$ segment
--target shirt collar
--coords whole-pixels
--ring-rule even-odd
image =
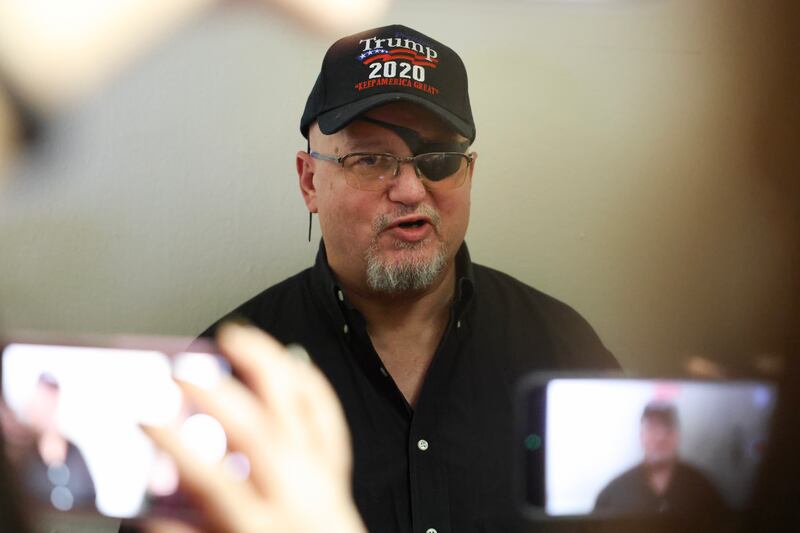
[[[475,290],[474,269],[466,242],[463,242],[457,253],[455,258],[456,274],[456,293],[453,307],[456,319],[460,321],[472,301]]]

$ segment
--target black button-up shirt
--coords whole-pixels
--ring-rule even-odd
[[[608,512],[653,514],[666,512],[687,515],[717,515],[725,511],[727,507],[725,501],[715,486],[702,471],[684,462],[678,462],[675,466],[671,479],[664,493],[660,495],[655,493],[648,482],[646,469],[643,463],[631,468],[612,480],[599,494],[596,500],[595,510]]]
[[[508,532],[522,529],[514,508],[512,436],[514,387],[518,378],[531,371],[569,369],[610,369],[618,365],[586,321],[575,310],[503,273],[472,263],[465,244],[456,256],[457,283],[448,323],[425,377],[415,407],[411,407],[383,365],[370,340],[363,315],[348,302],[328,264],[323,243],[314,266],[262,292],[229,315],[243,317],[285,343],[302,344],[339,394],[352,434],[354,457],[353,495],[358,508],[369,530],[377,533],[467,533]],[[218,322],[203,334],[211,336]]]

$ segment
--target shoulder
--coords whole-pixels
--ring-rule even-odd
[[[696,466],[695,466],[682,461],[677,464],[675,477],[676,479],[676,485],[680,486],[684,492],[697,502],[702,502],[702,504],[710,508],[726,508],[727,504],[711,476]]]
[[[514,310],[518,308],[527,308],[532,311],[537,311],[548,317],[559,320],[576,321],[585,322],[578,312],[565,303],[527,284],[508,274],[492,268],[473,263],[473,267],[476,289],[482,299],[490,300],[507,305],[512,305]]]
[[[282,308],[285,303],[297,301],[304,291],[308,286],[310,276],[311,268],[308,268],[264,290],[248,300],[235,310],[250,317],[256,317],[262,314],[269,313],[279,308]]]
[[[618,488],[621,487],[626,487],[640,483],[643,478],[642,465],[638,464],[623,472],[609,482],[608,487]]]
[[[641,464],[630,468],[611,480],[599,493],[596,500],[596,507],[600,508],[617,503],[620,498],[628,498],[642,490],[642,479]]]
[[[486,266],[473,264],[476,305],[487,318],[518,325],[534,335],[547,338],[554,351],[559,354],[559,359],[565,368],[574,368],[615,369],[619,366],[588,321],[569,305],[507,274]]]
[[[281,318],[291,318],[292,310],[301,309],[306,302],[311,268],[302,271],[264,290],[226,314],[205,330],[199,337],[212,337],[222,323],[232,320],[243,320],[272,332],[277,321]]]
[[[713,483],[711,482],[709,477],[704,471],[697,467],[686,462],[681,461],[676,464],[676,471],[680,478],[688,484],[693,485],[698,487],[703,486],[713,487]]]

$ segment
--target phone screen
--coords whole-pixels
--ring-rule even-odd
[[[184,339],[107,339],[102,346],[68,345],[28,342],[12,342],[5,345],[2,355],[2,427],[6,450],[19,482],[32,504],[52,510],[97,512],[110,517],[127,518],[149,513],[155,508],[178,516],[187,502],[178,489],[178,474],[172,461],[165,453],[157,449],[139,428],[140,423],[155,425],[172,424],[179,428],[182,441],[200,457],[209,460],[242,461],[228,452],[224,430],[216,420],[196,410],[184,397],[171,377],[176,374],[190,381],[210,383],[230,371],[224,359],[214,354],[210,346],[194,344],[191,352],[172,349],[177,345],[189,345]]]
[[[524,505],[529,514],[565,517],[591,515],[613,516],[617,515],[735,511],[746,509],[767,442],[770,421],[776,399],[776,388],[768,382],[738,381],[725,382],[600,378],[565,378],[561,379],[533,379],[523,386],[519,435]]]

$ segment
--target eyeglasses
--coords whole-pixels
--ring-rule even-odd
[[[469,168],[473,161],[473,155],[456,152],[431,152],[403,158],[387,153],[352,153],[339,157],[321,154],[310,150],[311,157],[321,160],[335,162],[341,165],[346,182],[354,188],[367,191],[381,191],[388,187],[392,178],[398,176],[401,164],[412,163],[418,178],[422,180],[426,188],[433,190],[448,190],[457,188],[464,184]]]

